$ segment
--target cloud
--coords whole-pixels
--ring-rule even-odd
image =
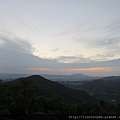
[[[50,50],[53,52],[55,52],[59,50],[58,48],[57,48],[55,49]]]
[[[62,57],[57,58],[58,61],[64,63],[62,62],[66,63],[83,62],[100,61],[104,61],[109,60],[116,59],[120,58],[120,27],[117,26],[120,26],[120,19],[118,19],[113,21],[111,20],[106,23],[97,23],[91,22],[85,23],[82,25],[80,25],[76,26],[71,29],[60,34],[59,34],[58,38],[60,37],[62,41],[62,39],[67,41],[67,39],[69,44],[71,40],[72,41],[76,47],[76,49],[80,49],[80,48],[83,49],[83,54],[85,54],[85,55],[90,57],[88,58],[79,58],[76,56],[66,56],[66,59],[64,56]],[[89,55],[87,54],[90,53]],[[79,46],[79,48],[77,47]]]
[[[109,53],[109,52],[105,54],[97,54],[94,56],[90,56],[91,59],[95,61],[99,61],[97,62],[101,61],[105,61],[109,60],[109,59],[114,57],[114,54],[113,53]]]
[[[112,45],[113,46],[118,46],[120,42],[120,38],[115,38],[111,37],[113,38],[106,38],[108,37],[104,38],[104,39],[91,42],[92,45],[98,47],[104,47]]]
[[[116,58],[120,58],[120,38],[103,38],[105,39],[94,41],[88,42],[87,45],[90,49],[96,49],[96,51],[99,50],[101,51],[101,53],[97,53],[96,56],[92,57],[93,58],[97,58],[98,59],[103,58],[107,60],[108,58],[108,61],[110,57],[112,59]]]
[[[119,50],[120,46],[120,30],[118,26],[120,26],[119,22],[120,24],[120,22],[118,19],[117,21],[111,22],[111,25],[110,23],[108,24],[104,27],[102,27],[102,28],[98,33],[100,34],[93,35],[93,39],[91,41],[91,37],[89,40],[84,39],[86,40],[83,40],[84,46],[90,49],[91,50],[96,50],[96,56],[93,56],[100,60],[101,57],[101,60],[110,60],[109,58],[113,59],[116,58],[120,58],[120,48]],[[99,36],[94,38],[94,36],[95,36],[97,35]]]
[[[5,51],[17,53],[18,52],[28,53],[31,54],[34,49],[34,47],[33,49],[30,43],[26,41],[16,37],[17,38],[11,38],[7,36],[4,36],[0,35],[0,39],[3,43],[3,47],[1,49]]]
[[[14,17],[19,21],[17,22],[19,22],[29,30],[32,32],[33,32],[32,28],[27,24],[29,23],[24,22],[26,21],[21,20],[21,18],[17,16]]]
[[[22,23],[20,24],[22,25],[30,31],[30,32],[34,33],[38,32],[37,33],[41,34],[42,32],[39,28],[35,26],[31,27],[26,21],[21,19],[20,17],[16,16],[15,16],[18,21],[18,23]]]
[[[93,41],[91,39],[90,43],[88,40],[88,44],[98,47],[104,47],[112,45],[113,46],[117,46],[119,44],[120,46],[120,33],[119,35],[120,31],[120,18],[116,19],[118,20],[112,21],[108,24],[103,27],[102,26],[101,32],[103,33],[104,31],[104,36],[101,35],[101,37]]]
[[[86,48],[90,48],[91,50],[95,48],[96,49],[99,51],[101,50],[102,51],[104,50],[105,53],[110,50],[111,51],[118,51],[118,50],[120,47],[120,33],[119,35],[120,31],[120,17],[119,19],[112,21],[107,21],[109,22],[105,24],[101,24],[101,26],[99,23],[95,24],[94,22],[94,24],[90,24],[90,26],[88,23],[88,27],[86,27],[86,24],[85,27],[84,26],[82,30],[81,28],[82,34],[77,34],[72,38],[74,42],[78,42],[76,43],[83,46]],[[90,28],[88,29],[84,29],[86,28]],[[95,54],[99,54],[101,53],[97,53]],[[78,30],[80,30],[79,28]]]
[[[55,36],[55,38],[57,38],[65,36],[70,33],[68,32],[70,31],[65,31]]]
[[[69,38],[69,39],[73,37],[81,35],[81,34],[89,31],[88,28],[86,28],[88,21],[84,21],[84,22],[78,24],[71,27],[72,28],[67,28],[67,29],[61,32],[54,36],[55,39],[61,39],[62,40],[64,38]]]
[[[9,37],[4,35],[0,35],[0,40],[3,41],[3,45],[1,46],[0,47],[0,72],[12,72],[10,73],[15,72],[21,73],[27,72],[26,69],[32,67],[30,68],[35,67],[55,67],[56,61],[51,60],[47,59],[43,59],[33,55],[32,53],[34,49],[30,43],[17,37]]]
[[[120,18],[118,18],[118,19],[112,22],[111,24],[107,25],[106,29],[105,27],[106,31],[107,32],[110,34],[108,35],[119,34],[120,30]]]
[[[82,55],[78,55],[80,56],[60,56],[56,59],[58,62],[65,63],[88,63],[93,61],[89,58],[84,58],[84,56]]]
[[[93,68],[120,67],[120,59],[113,60],[109,61],[104,61],[100,62],[92,61],[88,58],[83,58],[85,57],[81,55],[77,56],[61,56],[53,60],[48,59],[44,59],[36,56],[32,54],[33,50],[34,50],[32,46],[27,40],[23,40],[17,37],[12,37],[14,36],[9,37],[4,35],[0,35],[0,41],[3,41],[2,46],[0,46],[0,72],[5,73],[26,73],[39,74],[43,72],[55,74],[54,73],[58,74],[57,73],[57,72],[62,74],[62,73],[64,74],[65,70],[67,74],[67,70],[72,72],[72,70],[77,72],[80,71],[87,72],[88,68]],[[88,69],[90,70],[92,69]],[[86,71],[85,70],[86,68]]]

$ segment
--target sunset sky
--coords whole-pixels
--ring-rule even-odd
[[[120,75],[120,0],[0,0],[0,73],[14,73],[37,74],[67,74],[82,73],[88,75],[97,76]]]

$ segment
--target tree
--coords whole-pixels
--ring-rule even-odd
[[[10,89],[10,85],[6,83],[2,82],[0,84],[0,114],[8,114],[9,113],[10,115],[10,111],[9,110],[11,106],[13,103],[13,99],[10,94],[9,87]]]
[[[26,78],[21,78],[20,80],[20,84],[13,84],[11,88],[11,94],[13,97],[16,104],[17,109],[24,113],[28,115],[29,114],[29,110],[32,103],[33,104],[34,99],[37,95],[38,91],[38,89],[30,79]]]

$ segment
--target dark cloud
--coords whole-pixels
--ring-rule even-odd
[[[6,36],[0,36],[0,40],[4,41],[4,43],[0,48],[0,72],[18,72],[16,71],[24,73],[25,72],[27,68],[38,67],[51,67],[51,65],[54,69],[56,62],[56,61],[45,59],[43,59],[33,55],[32,52],[35,49],[33,49],[31,44],[29,42],[21,40],[22,39],[16,38],[13,39]]]
[[[106,67],[120,67],[120,59],[108,61],[100,62],[94,62],[96,61],[89,62],[92,61],[88,58],[84,58],[82,55],[77,57],[75,56],[62,56],[53,60],[48,59],[44,59],[33,55],[32,53],[33,49],[31,44],[28,42],[23,40],[16,37],[14,38],[6,36],[4,36],[0,35],[0,40],[4,41],[4,43],[1,47],[0,45],[0,72],[9,73],[33,73],[33,71],[30,71],[29,68],[40,68],[57,69],[68,69],[79,68],[83,68]],[[58,62],[61,60],[72,60],[75,62],[71,63],[62,63]]]
[[[31,44],[29,42],[21,40],[20,38],[12,38],[5,36],[0,35],[0,41],[1,39],[4,43],[3,48],[2,46],[2,50],[16,53],[18,52],[27,53],[31,54],[33,52],[31,51],[35,49],[33,48],[32,48]]]

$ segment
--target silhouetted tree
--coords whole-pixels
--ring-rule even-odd
[[[11,94],[14,99],[14,100],[16,104],[17,109],[21,110],[20,109],[27,114],[29,114],[29,110],[32,103],[33,103],[34,99],[37,95],[38,89],[33,83],[31,80],[24,78],[20,80],[20,84],[16,84],[12,85],[11,90]]]

